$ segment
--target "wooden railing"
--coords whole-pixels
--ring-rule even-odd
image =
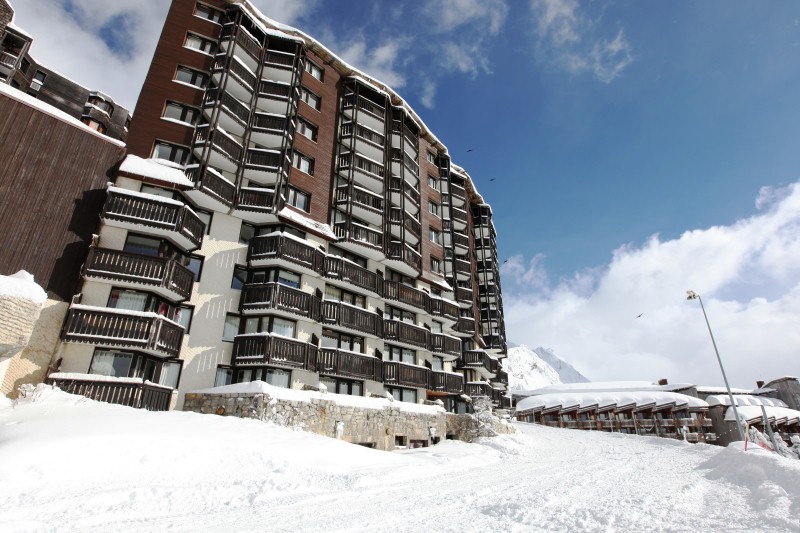
[[[343,154],[339,155],[338,162],[340,169],[346,169],[353,168],[363,174],[374,179],[384,180],[385,172],[384,166],[376,162],[369,160],[351,152]]]
[[[492,382],[493,381],[505,384],[508,384],[508,373],[505,371],[500,369],[498,364],[497,366],[493,371],[496,377],[492,378]],[[495,363],[498,363],[494,360],[491,360]]]
[[[165,411],[169,410],[173,388],[148,382],[140,381],[92,379],[92,375],[88,374],[84,377],[61,377],[54,373],[44,381],[48,384],[54,385],[65,392],[82,396],[97,401],[137,408],[143,408],[150,411]]]
[[[459,367],[464,368],[482,368],[491,373],[494,373],[497,369],[497,361],[490,358],[487,353],[481,350],[471,350],[463,352]]]
[[[452,206],[451,209],[451,215],[453,220],[461,222],[462,224],[466,224],[467,220],[467,215],[466,211],[458,207]]]
[[[256,131],[261,131],[272,132],[282,134],[287,131],[288,123],[288,119],[284,116],[279,116],[263,113],[256,112],[253,116],[253,121],[252,128]]]
[[[472,397],[479,396],[485,396],[492,397],[493,393],[491,386],[487,383],[465,383],[465,390],[466,394]]]
[[[449,194],[455,199],[460,199],[462,206],[465,202],[466,198],[466,193],[464,188],[456,184],[452,183],[449,186]]]
[[[233,363],[238,365],[247,364],[277,364],[302,368],[312,371],[316,370],[318,348],[312,344],[284,337],[265,334],[255,334],[253,335],[239,335],[235,337],[233,349]]]
[[[383,278],[376,273],[368,270],[353,263],[336,256],[325,256],[323,274],[327,278],[346,281],[356,286],[373,292],[377,294],[382,294]]]
[[[219,129],[210,134],[211,144],[221,153],[238,164],[241,158],[243,149],[241,145],[235,140],[224,133]],[[195,142],[199,144],[208,142],[208,127],[199,127],[196,131]]]
[[[394,224],[402,224],[406,230],[410,232],[418,238],[421,236],[421,223],[404,210],[396,207],[390,207],[390,221]]]
[[[219,99],[220,104],[226,108],[230,113],[233,116],[245,125],[248,123],[250,111],[248,107],[233,96],[226,92],[222,91],[218,88],[210,88],[206,94],[206,100],[216,99],[217,94],[221,92]]]
[[[416,152],[419,140],[418,138],[418,134],[415,133],[405,124],[402,121],[394,119],[392,122],[392,133],[400,133],[404,136],[407,143],[412,146]]]
[[[0,64],[6,65],[13,68],[16,64],[18,56],[4,51],[0,51]]]
[[[456,259],[452,262],[454,263],[454,268],[457,273],[468,275],[472,275],[471,265],[468,261],[460,259]]]
[[[244,210],[269,211],[274,205],[275,195],[273,189],[251,188],[240,188],[236,203],[236,208]]]
[[[381,134],[359,124],[351,122],[342,123],[341,131],[341,135],[343,138],[352,136],[354,131],[357,137],[366,142],[373,145],[378,148],[383,148],[385,144],[385,137]]]
[[[373,211],[383,213],[384,200],[381,196],[366,190],[355,187],[351,188],[347,185],[342,185],[336,189],[336,199],[337,203],[346,203],[351,202]]]
[[[244,284],[240,302],[241,311],[253,310],[274,309],[309,318],[316,321],[319,317],[319,309],[320,299],[312,294],[274,282],[258,284]]]
[[[260,97],[264,97],[272,99],[284,100],[289,98],[292,92],[292,89],[290,85],[275,82],[261,79],[258,91]]]
[[[206,170],[201,176],[199,166],[186,171],[187,176],[194,182],[196,188],[215,198],[230,207],[233,203],[236,189],[234,184],[218,175],[214,171]]]
[[[450,355],[457,356],[461,354],[461,341],[457,338],[438,333],[430,333],[430,350],[437,353],[444,353]]]
[[[319,249],[282,235],[265,235],[255,237],[250,240],[248,251],[248,261],[252,261],[268,259],[281,259],[310,269],[318,273],[322,273],[325,254]]]
[[[371,380],[381,382],[383,378],[382,367],[382,361],[375,357],[329,348],[321,348],[318,355],[316,371],[322,374],[335,375],[354,378]]]
[[[439,298],[431,298],[430,301],[432,315],[437,316],[444,317],[454,321],[458,319],[459,313],[459,309],[457,305],[448,301],[443,300]]]
[[[177,293],[184,299],[190,297],[194,279],[194,273],[174,260],[161,257],[155,257],[91,246],[89,251],[83,272],[83,276],[89,276],[110,279],[132,281],[138,283],[160,287]]]
[[[458,233],[453,233],[452,236],[454,245],[460,246],[464,248],[469,248],[469,238],[465,235]]]
[[[334,231],[338,238],[344,239],[380,250],[382,249],[383,238],[383,234],[379,231],[373,229],[353,222],[342,221],[334,223]]]
[[[109,191],[107,199],[103,207],[103,218],[136,223],[172,230],[184,236],[196,247],[200,246],[205,229],[205,225],[193,211],[185,206],[171,202],[162,202],[152,198]]]
[[[255,59],[258,60],[260,56],[261,46],[254,38],[241,29],[236,32],[235,42]],[[229,23],[224,26],[221,35],[221,39],[229,39],[231,34],[233,33],[233,24]]]
[[[383,325],[384,339],[397,341],[427,349],[429,347],[428,330],[422,327],[402,321],[391,319],[385,319]]]
[[[273,51],[267,51],[264,60],[265,65],[267,65],[283,69],[293,69],[295,62],[295,55],[289,55]]]
[[[391,259],[402,261],[416,270],[421,270],[421,258],[420,254],[411,248],[405,243],[401,241],[392,241],[387,252],[387,257]]]
[[[390,182],[390,191],[394,193],[403,194],[415,204],[418,205],[420,201],[420,193],[405,181],[397,177],[391,177]]]
[[[353,93],[344,95],[343,100],[343,106],[344,110],[356,107],[361,111],[365,112],[380,120],[384,120],[385,116],[385,109],[377,104],[360,95],[357,96]]]
[[[384,280],[384,297],[387,299],[401,302],[426,311],[430,309],[430,297],[428,293],[410,286],[398,281]]]
[[[185,329],[178,325],[159,316],[134,314],[115,310],[110,308],[80,308],[72,307],[69,312],[63,331],[64,340],[68,342],[85,342],[116,346],[134,346],[169,356],[178,356]]]
[[[228,63],[228,73],[235,75],[251,92],[256,86],[256,78],[254,74],[241,63],[238,61],[231,59]],[[217,71],[222,71],[225,67],[225,60],[224,55],[218,55],[214,63],[212,70]]]
[[[419,166],[417,162],[406,153],[402,150],[398,148],[392,148],[391,153],[391,160],[402,164],[415,176],[419,176]]]
[[[450,393],[464,393],[464,375],[441,371],[431,371],[429,389],[434,391],[438,391]]]
[[[427,388],[430,380],[430,370],[426,368],[395,361],[383,361],[383,383],[420,388]]]
[[[382,337],[382,323],[380,317],[375,313],[360,309],[334,301],[323,301],[321,305],[321,318],[323,322],[345,327],[369,334],[376,337]]]
[[[248,149],[245,158],[245,167],[251,169],[259,170],[269,172],[274,172],[280,169],[283,152],[254,149]]]

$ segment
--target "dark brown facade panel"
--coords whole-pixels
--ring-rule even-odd
[[[97,230],[98,214],[105,197],[104,190],[112,169],[123,157],[123,148],[76,126],[62,121],[4,95],[0,95],[0,173],[0,196],[4,205],[0,212],[0,234],[4,235],[6,245],[0,248],[0,272],[8,274],[24,269],[32,273],[37,282],[45,287],[51,298],[68,300],[77,288],[80,267],[85,258],[92,235]],[[5,208],[13,202],[14,209]]]

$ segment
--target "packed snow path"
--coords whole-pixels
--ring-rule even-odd
[[[420,531],[800,531],[800,462],[774,457],[763,452],[689,444],[672,440],[556,429],[518,423],[519,434],[469,444],[448,441],[432,448],[386,453],[256,421],[186,413],[151,413],[88,401],[55,391],[42,390],[35,400],[0,408],[0,531],[14,531]]]

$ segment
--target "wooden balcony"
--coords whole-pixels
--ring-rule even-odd
[[[407,285],[398,281],[384,280],[383,285],[384,289],[383,294],[385,299],[400,302],[413,307],[427,312],[430,307],[430,296],[426,292]]]
[[[453,243],[454,245],[464,249],[469,249],[470,247],[469,239],[466,235],[458,233],[453,233],[452,235]]]
[[[385,120],[385,109],[377,104],[369,100],[363,96],[352,93],[345,95],[343,99],[343,109],[347,110],[348,109],[356,108],[360,111],[364,112],[381,121]]]
[[[336,325],[360,332],[368,334],[375,337],[382,337],[382,322],[378,314],[336,301],[323,301],[321,305],[321,318],[324,323]]]
[[[306,244],[293,238],[277,234],[256,236],[250,240],[247,259],[252,264],[261,264],[279,261],[284,261],[307,269],[321,275],[325,256],[323,252],[311,244]]]
[[[458,306],[448,301],[437,298],[431,297],[430,300],[431,314],[438,317],[442,317],[452,321],[457,321],[459,316],[459,310]]]
[[[274,282],[259,284],[244,284],[240,302],[240,311],[245,312],[275,310],[296,315],[316,321],[319,319],[319,311],[320,299],[312,294]]]
[[[194,147],[201,147],[208,144],[214,151],[224,157],[227,161],[218,157],[217,158],[213,152],[210,160],[213,165],[224,169],[230,172],[235,172],[242,157],[243,149],[240,143],[220,129],[210,132],[207,125],[205,127],[201,126],[195,130]]]
[[[352,170],[375,180],[379,180],[382,184],[385,174],[385,167],[379,163],[361,156],[352,152],[347,152],[339,156],[338,161],[338,168],[342,171]]]
[[[380,382],[382,381],[382,361],[376,357],[330,348],[321,348],[318,355],[316,371],[321,374],[334,375],[351,378],[364,379]]]
[[[17,55],[4,51],[0,51],[0,65],[2,65],[12,69],[15,67],[18,59]]]
[[[389,184],[390,192],[394,194],[404,194],[413,204],[418,206],[420,201],[420,193],[405,181],[397,177],[391,177]]]
[[[392,241],[389,245],[387,252],[387,258],[403,262],[417,272],[421,271],[422,264],[421,256],[418,252],[405,243],[400,241]]]
[[[235,42],[237,46],[246,52],[254,59],[258,61],[260,57],[261,45],[246,32],[239,29],[236,33],[235,38]],[[231,37],[235,25],[232,23],[228,23],[223,28],[220,38],[222,42],[229,41]]]
[[[337,205],[344,205],[351,203],[356,206],[379,215],[382,219],[384,205],[384,201],[383,197],[365,189],[357,187],[352,187],[352,190],[347,184],[336,188],[336,201]]]
[[[145,288],[176,301],[181,301],[190,297],[194,279],[194,273],[174,260],[161,257],[155,257],[91,246],[81,275],[90,278],[111,280],[125,286]]]
[[[405,138],[405,142],[416,151],[419,143],[419,135],[413,131],[401,120],[393,119],[392,122],[391,129],[392,133],[401,134]]]
[[[440,392],[445,392],[455,394],[460,394],[464,392],[464,379],[463,375],[455,373],[440,371],[430,371],[430,377],[429,390]]]
[[[193,250],[200,247],[205,230],[205,225],[194,212],[183,204],[169,199],[163,200],[114,187],[108,189],[108,196],[101,212],[101,218],[109,224],[159,236],[164,236],[185,250]]]
[[[399,342],[425,349],[429,348],[429,331],[423,327],[402,321],[389,319],[385,319],[383,323],[384,340]]]
[[[265,65],[275,68],[290,70],[294,69],[296,56],[271,50],[270,50],[265,54],[264,61]]]
[[[141,313],[109,308],[73,305],[69,311],[62,335],[64,342],[88,343],[106,346],[114,346],[134,348],[165,358],[176,357],[179,353],[184,333],[183,327],[154,313]]]
[[[472,350],[463,352],[462,356],[458,364],[458,368],[468,368],[477,370],[486,377],[493,377],[498,368],[497,367],[497,361],[493,359],[485,352],[481,350]]]
[[[351,262],[340,257],[330,255],[325,257],[324,262],[323,275],[328,278],[344,281],[362,289],[367,290],[378,295],[382,295],[383,278],[376,273]]]
[[[259,132],[282,136],[290,129],[290,122],[287,116],[277,115],[257,112],[253,116],[252,128],[254,132]]]
[[[236,193],[236,188],[234,184],[221,176],[215,171],[208,169],[201,173],[199,167],[195,167],[191,169],[187,169],[187,175],[194,183],[194,189],[185,192],[195,203],[202,207],[213,210],[227,213],[228,209],[233,205]]]
[[[456,326],[456,332],[458,333],[472,335],[475,333],[475,320],[467,317],[460,317]]]
[[[466,200],[466,192],[464,188],[452,182],[449,186],[449,193],[452,200],[453,205],[457,207],[464,207]]]
[[[607,431],[613,431],[613,430],[617,429],[617,424],[615,420],[601,420],[600,423],[601,429]]]
[[[417,388],[427,388],[430,380],[430,370],[424,367],[417,366],[395,361],[383,361],[383,381],[387,384],[412,387]]]
[[[378,149],[382,150],[385,145],[385,137],[376,131],[359,124],[351,122],[344,122],[341,127],[341,137],[344,138],[352,137],[354,133],[357,138],[373,146]]]
[[[169,411],[173,389],[168,387],[134,378],[111,378],[104,376],[88,374],[81,375],[56,373],[51,375],[44,381],[48,384],[57,386],[61,390],[70,394],[80,395],[93,400],[113,404],[145,409],[151,411]]]
[[[457,258],[453,260],[455,272],[460,276],[471,278],[472,276],[472,266],[470,262],[466,260]]]
[[[269,214],[273,212],[275,199],[274,189],[262,188],[241,187],[237,196],[235,204],[235,211],[240,212],[236,215],[247,220],[255,221],[254,216],[249,213]]]
[[[409,213],[399,208],[392,207],[390,210],[390,220],[391,224],[397,226],[402,225],[405,230],[410,233],[418,239],[421,237],[421,223],[417,220]]]
[[[236,336],[234,340],[232,361],[234,365],[253,365],[272,364],[306,369],[312,371],[316,371],[318,348],[312,344],[276,335],[266,334],[245,334]]]
[[[342,221],[334,224],[334,231],[338,238],[350,242],[375,250],[383,250],[383,233],[372,228],[353,222]]]
[[[251,93],[257,85],[256,84],[257,81],[255,75],[242,63],[232,58],[230,61],[226,61],[225,54],[218,54],[212,65],[212,73],[219,74],[225,71],[227,63],[227,71],[233,80],[244,89]],[[229,89],[231,84],[228,84]]]
[[[417,162],[406,153],[402,150],[398,148],[392,148],[390,153],[391,161],[403,164],[408,171],[412,173],[414,177],[419,176],[419,166]]]
[[[450,356],[457,357],[461,355],[461,343],[460,339],[443,334],[435,333],[430,333],[430,348],[432,352],[446,354]]]
[[[481,382],[474,382],[470,383],[465,383],[465,393],[471,397],[486,396],[491,398],[493,395],[493,391],[489,383]]]

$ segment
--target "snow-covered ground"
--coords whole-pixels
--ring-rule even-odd
[[[14,406],[3,398],[0,403],[0,531],[538,531],[800,531],[800,462],[779,458],[757,449],[722,448],[663,439],[556,429],[518,423],[519,434],[488,439],[475,444],[448,441],[431,448],[393,452],[381,452],[257,421],[180,412],[152,413],[94,402],[42,388],[37,395]]]

